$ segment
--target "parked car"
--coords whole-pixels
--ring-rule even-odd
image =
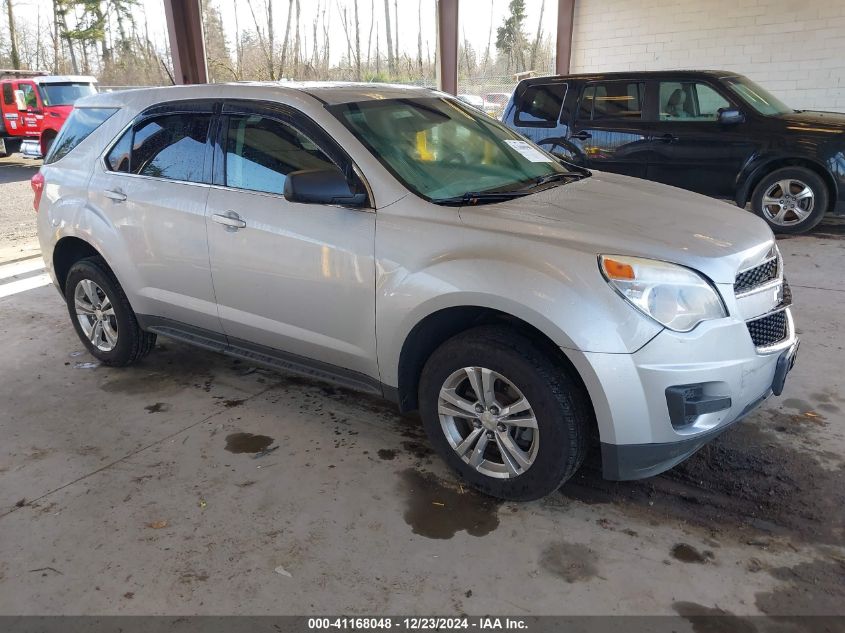
[[[845,212],[845,114],[793,110],[746,77],[725,71],[662,71],[577,75],[528,79],[518,85],[503,117],[506,124],[552,152],[578,164],[665,183],[707,195],[733,199],[740,208],[748,205],[778,233],[802,233],[816,226],[827,212]]]
[[[647,181],[566,165],[501,124],[456,100],[424,89],[369,84],[280,86],[239,84],[146,89],[88,97],[74,110],[33,182],[40,243],[47,268],[67,304],[73,326],[89,352],[105,365],[122,366],[137,362],[152,350],[158,335],[388,397],[404,411],[419,410],[428,436],[440,455],[472,485],[494,496],[529,500],[553,491],[582,465],[591,436],[600,438],[604,475],[615,480],[647,477],[674,466],[781,389],[798,347],[781,257],[766,223],[723,202]]]
[[[511,94],[503,92],[493,92],[485,94],[485,101],[490,109],[487,114],[500,119],[506,105],[511,97]]]
[[[21,152],[27,157],[39,158],[46,154],[77,99],[96,93],[96,78],[88,76],[53,76],[35,73],[31,71],[0,71],[0,90],[2,90],[0,128],[0,155]]]
[[[491,116],[495,116],[498,108],[499,114],[502,109],[494,104],[489,103],[483,98],[477,95],[469,94],[458,94],[457,99],[473,107],[482,112]]]

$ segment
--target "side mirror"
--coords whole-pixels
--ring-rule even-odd
[[[365,193],[356,193],[352,191],[344,174],[338,168],[326,168],[324,169],[310,169],[297,171],[287,174],[284,187],[284,196],[288,201],[312,204],[319,204],[361,207],[366,203],[367,197]]]
[[[738,109],[719,109],[718,122],[724,125],[742,123],[745,119],[744,115]]]
[[[22,90],[15,90],[14,93],[15,98],[16,106],[19,111],[26,111],[28,107],[26,102],[26,98]]]

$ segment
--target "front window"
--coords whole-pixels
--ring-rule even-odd
[[[77,99],[97,93],[93,84],[87,83],[52,83],[50,84],[41,84],[41,89],[42,97],[46,105],[50,106],[67,105],[73,105]]]
[[[732,77],[728,77],[723,80],[728,87],[744,101],[762,115],[778,115],[794,112],[794,110],[782,102],[760,86],[743,76],[736,76]]]
[[[419,195],[434,202],[448,203],[463,196],[487,198],[495,194],[522,194],[545,180],[569,175],[581,177],[585,174],[571,174],[560,161],[494,120],[452,100],[438,97],[376,100],[332,106],[328,109],[407,187]]]

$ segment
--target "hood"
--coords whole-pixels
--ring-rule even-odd
[[[545,241],[554,241],[573,249],[587,252],[592,255],[605,254],[634,255],[681,264],[699,271],[717,283],[733,283],[737,271],[762,259],[774,241],[773,234],[762,219],[733,205],[683,190],[640,179],[595,171],[591,177],[502,203],[461,208],[460,216],[463,223],[480,228],[517,233]]]
[[[841,131],[845,130],[845,114],[833,112],[811,111],[796,111],[796,112],[779,115],[778,118],[789,125],[793,125],[799,130],[804,129],[808,132],[820,132]]]

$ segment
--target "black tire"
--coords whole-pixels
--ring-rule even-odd
[[[535,342],[511,329],[499,326],[480,326],[449,339],[434,352],[425,364],[419,387],[420,414],[428,437],[439,455],[473,487],[489,495],[506,500],[525,501],[541,498],[555,491],[578,470],[587,453],[590,429],[594,426],[594,419],[588,395],[579,380],[572,374],[573,370],[560,362],[556,362]],[[484,367],[505,376],[528,400],[536,418],[540,441],[533,463],[521,473],[506,479],[497,478],[480,472],[463,460],[449,442],[441,425],[438,409],[440,389],[451,375],[464,367]]]
[[[79,261],[70,268],[65,283],[65,298],[71,320],[80,339],[90,354],[99,360],[102,364],[110,366],[127,366],[137,362],[148,354],[155,346],[156,334],[141,331],[136,317],[125,294],[113,273],[100,257],[90,257]],[[78,285],[85,280],[93,281],[105,293],[114,309],[114,319],[116,323],[117,340],[112,349],[105,351],[95,346],[83,330],[76,313],[75,294]]]
[[[46,139],[43,144],[42,158],[46,158],[49,153],[53,143],[57,135],[52,135]]]
[[[754,213],[763,218],[774,232],[785,234],[798,234],[806,232],[815,227],[823,218],[827,211],[829,200],[829,191],[822,177],[812,170],[802,167],[784,167],[776,170],[767,175],[757,184],[752,195],[751,203]],[[770,206],[764,209],[763,198],[767,191],[781,181],[789,179],[795,181],[796,185],[791,193],[795,193],[799,191],[797,183],[803,184],[813,191],[812,211],[803,220],[797,221],[798,217],[793,211],[787,211],[784,218],[787,223],[783,224],[774,221],[769,215],[776,215],[777,206]],[[783,193],[779,187],[775,191]],[[798,200],[799,204],[806,204]]]

